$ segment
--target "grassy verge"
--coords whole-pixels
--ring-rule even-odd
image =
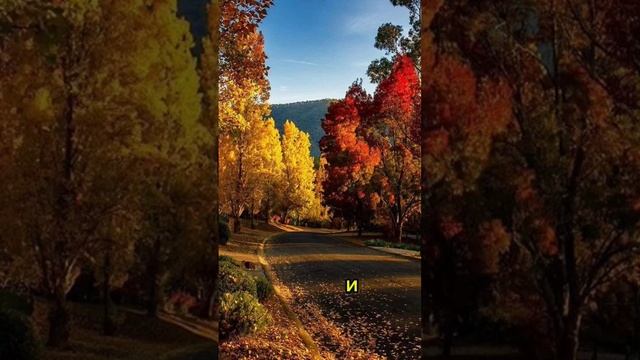
[[[311,359],[311,355],[295,329],[295,325],[288,317],[276,297],[270,295],[262,304],[271,316],[272,320],[262,332],[245,336],[238,336],[220,341],[220,359],[226,360],[231,359]],[[253,276],[264,277],[260,265],[258,257],[258,248],[263,239],[283,231],[273,226],[263,223],[257,224],[256,229],[251,229],[248,223],[243,222],[241,233],[232,233],[229,243],[220,247],[220,255],[231,258],[236,265],[244,266],[248,262],[255,265],[255,270],[245,270]]]
[[[122,311],[123,321],[116,336],[107,337],[101,334],[101,307],[97,305],[71,304],[71,311],[73,322],[70,345],[70,349],[60,350],[46,349],[43,358],[49,360],[100,360],[115,359],[132,360],[157,359],[176,360],[199,359],[215,359],[217,355],[217,345],[211,340],[195,335],[188,331],[162,320],[128,312]],[[46,303],[38,303],[34,315],[42,337],[46,335]]]
[[[379,239],[369,239],[364,241],[364,244],[368,246],[380,247],[395,248],[407,250],[420,251],[420,246],[416,244],[406,243],[397,243],[389,242]]]

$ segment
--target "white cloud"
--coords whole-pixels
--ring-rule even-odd
[[[284,59],[283,62],[291,63],[296,64],[306,65],[313,66],[319,66],[319,64],[307,61],[291,59]]]
[[[369,34],[374,31],[380,26],[382,19],[379,13],[371,13],[367,14],[363,14],[351,17],[347,20],[346,28],[349,33],[356,34]]]
[[[362,0],[357,2],[357,7],[344,19],[345,29],[347,33],[358,35],[375,35],[379,26],[388,22],[405,26],[408,24],[408,10],[400,6],[394,6],[387,0]]]

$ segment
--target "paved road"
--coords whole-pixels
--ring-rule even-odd
[[[265,251],[266,257],[281,281],[290,288],[302,288],[306,294],[304,301],[311,301],[319,306],[324,316],[336,324],[360,347],[391,359],[418,359],[420,351],[420,266],[419,262],[355,245],[348,242],[325,235],[306,233],[286,233],[276,237],[266,244]],[[360,290],[358,294],[345,294],[345,279],[355,279],[360,280]]]

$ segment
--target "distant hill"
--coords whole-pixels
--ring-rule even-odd
[[[190,30],[194,40],[194,46],[191,53],[198,58],[202,50],[202,40],[207,34],[207,8],[208,0],[179,0],[177,4],[177,13],[178,17],[183,18],[190,23]]]
[[[283,104],[277,104],[271,105],[273,117],[279,130],[282,131],[284,122],[289,119],[294,122],[298,128],[310,134],[312,144],[311,151],[312,155],[316,157],[320,157],[319,141],[325,133],[321,127],[321,121],[326,114],[329,105],[334,99],[323,99],[321,100],[316,100]]]

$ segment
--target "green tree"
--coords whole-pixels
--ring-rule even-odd
[[[380,83],[391,74],[395,62],[398,56],[405,55],[410,56],[415,64],[420,64],[420,4],[419,0],[389,0],[393,5],[407,8],[409,11],[409,19],[410,27],[406,35],[402,26],[389,23],[385,23],[379,27],[375,40],[375,47],[380,50],[384,51],[386,56],[372,61],[367,70],[367,74],[373,83]]]

